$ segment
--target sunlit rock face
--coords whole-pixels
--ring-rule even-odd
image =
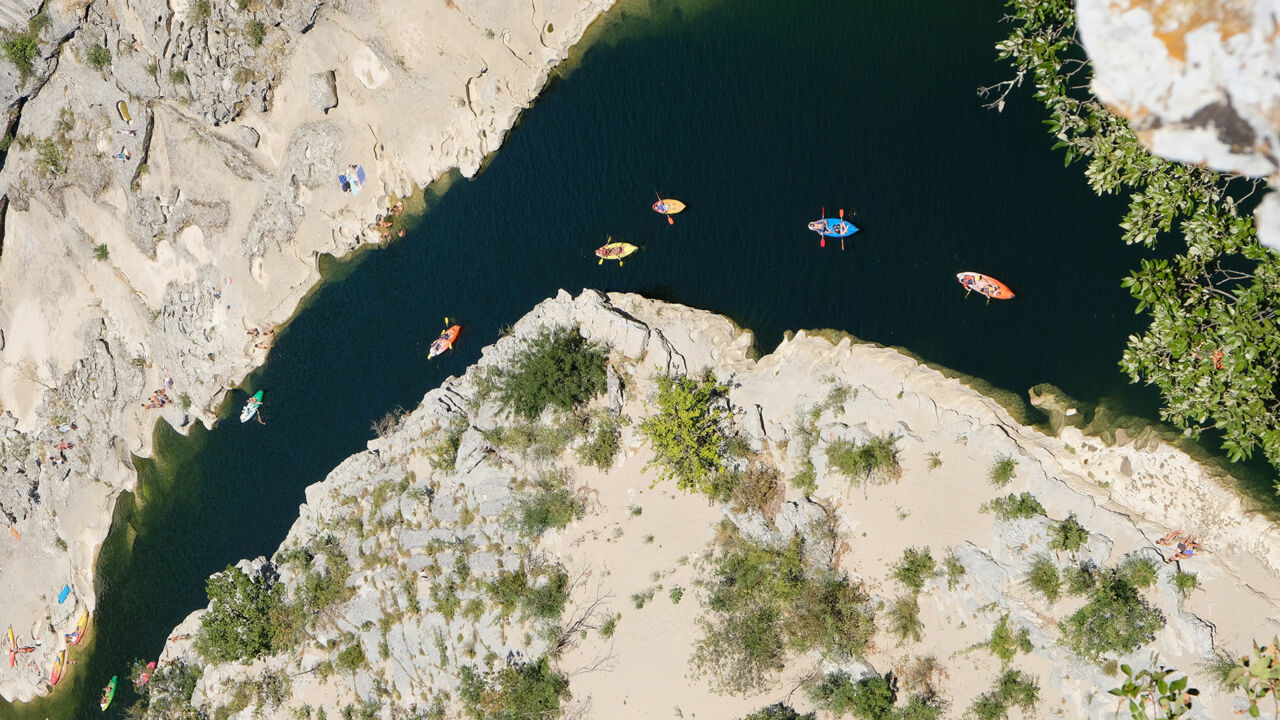
[[[1158,155],[1185,162],[1204,164],[1222,171],[1269,179],[1273,186],[1280,178],[1280,0],[1078,0],[1077,8],[1081,38],[1094,68],[1093,91],[1100,99],[1132,122],[1142,142]],[[1259,231],[1265,244],[1280,250],[1280,203],[1272,195],[1258,212]]]

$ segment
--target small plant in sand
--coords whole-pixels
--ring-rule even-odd
[[[1131,720],[1150,720],[1148,704],[1157,719],[1164,720],[1179,720],[1192,710],[1193,698],[1199,695],[1198,689],[1188,687],[1189,677],[1171,678],[1177,671],[1159,663],[1158,655],[1152,653],[1149,668],[1136,672],[1127,664],[1119,667],[1126,680],[1120,687],[1110,689],[1108,693],[1120,698],[1116,713],[1117,717],[1126,709]]]
[[[531,490],[521,493],[516,502],[516,525],[525,537],[538,538],[550,528],[563,529],[571,522],[582,517],[585,511],[585,505],[569,486],[567,473],[561,470],[542,472]]]
[[[944,561],[943,568],[947,577],[948,588],[953,589],[958,586],[961,577],[963,577],[966,571],[964,565],[953,552],[949,552]]]
[[[1088,540],[1088,533],[1072,513],[1064,520],[1051,526],[1049,530],[1049,548],[1053,550],[1074,553],[1081,549]]]
[[[999,456],[990,469],[988,476],[991,483],[997,487],[1004,487],[1008,485],[1014,477],[1016,468],[1016,462],[1011,456]]]
[[[1009,613],[1005,613],[996,624],[986,646],[992,653],[1001,660],[1003,666],[1007,667],[1018,652],[1031,653],[1033,649],[1030,639],[1030,631],[1026,628],[1015,628],[1011,626]]]
[[[612,616],[603,622],[599,628],[599,632],[601,636],[607,639],[612,637],[616,631],[617,624],[621,617],[620,613]]]
[[[927,468],[931,471],[940,468],[943,464],[939,452],[934,451],[926,454],[926,460]]]
[[[893,577],[900,582],[914,593],[919,593],[928,579],[936,572],[936,564],[928,547],[922,548],[907,548],[904,552],[902,558],[893,568]]]
[[[742,513],[755,510],[766,514],[782,501],[782,489],[778,471],[771,466],[752,462],[743,472],[736,474],[725,497],[720,499],[727,501],[734,512]]]
[[[1039,501],[1030,493],[1025,492],[1018,494],[1010,494],[1004,497],[994,499],[983,504],[980,509],[983,513],[992,513],[1002,520],[1026,519],[1045,514],[1045,509]]]
[[[1145,589],[1155,584],[1157,577],[1157,566],[1151,559],[1136,555],[1125,559],[1120,565],[1118,570],[1130,584],[1139,589]]]
[[[1039,701],[1039,686],[1035,678],[1020,670],[1005,670],[996,681],[993,689],[981,695],[970,705],[967,715],[975,720],[1007,720],[1010,706],[1015,706],[1021,709],[1024,717],[1032,717],[1031,712]]]
[[[1024,583],[1044,597],[1048,602],[1053,603],[1061,596],[1062,579],[1056,566],[1050,557],[1042,554],[1035,557],[1032,562],[1025,578]]]
[[[595,424],[589,435],[589,439],[578,448],[578,456],[583,463],[606,471],[612,468],[621,446],[621,429],[625,423],[625,418],[619,418],[606,410],[595,414]]]
[[[1198,577],[1196,573],[1192,572],[1177,571],[1174,576],[1174,584],[1176,589],[1182,598],[1187,599],[1193,591],[1199,587]]]
[[[713,490],[713,482],[723,470],[731,452],[729,429],[733,413],[726,407],[729,387],[719,382],[710,372],[699,381],[687,376],[658,376],[656,402],[659,412],[640,423],[640,432],[652,445],[654,456],[647,467],[654,467],[663,480],[674,479],[681,490],[707,492]]]
[[[575,329],[560,328],[553,330],[544,329],[527,341],[508,367],[497,373],[498,395],[502,406],[527,421],[536,421],[547,407],[566,412],[574,411],[606,390],[606,350],[588,341]]]
[[[889,607],[887,612],[889,621],[889,631],[900,640],[905,641],[909,639],[917,642],[921,640],[924,625],[919,616],[920,610],[918,602],[915,595],[904,595],[897,598]]]
[[[891,434],[873,437],[864,443],[858,443],[848,440],[835,440],[828,445],[826,452],[827,460],[830,467],[858,485],[871,481],[882,483],[896,480],[902,475],[896,445],[897,439]]]

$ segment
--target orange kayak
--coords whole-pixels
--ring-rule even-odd
[[[439,355],[452,348],[454,342],[460,333],[461,325],[452,325],[443,331],[439,337],[431,344],[428,357],[430,359]]]
[[[964,272],[956,274],[957,280],[969,291],[977,292],[991,299],[1010,299],[1016,296],[1006,284],[992,277],[973,272]]]

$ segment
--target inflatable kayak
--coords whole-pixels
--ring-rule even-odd
[[[686,209],[686,205],[682,202],[678,200],[667,198],[668,199],[659,198],[651,207],[656,212],[663,215],[674,215],[679,213]]]
[[[73,645],[78,645],[83,637],[86,630],[89,617],[87,610],[83,610],[75,630],[71,634],[67,636],[67,640]]]
[[[623,264],[622,259],[636,252],[639,248],[632,244],[624,242],[612,242],[611,236],[607,244],[596,249],[595,253],[600,259],[598,264],[602,264],[606,259],[613,260],[618,260],[620,266]]]
[[[129,124],[132,124],[132,119],[129,110],[125,101],[122,100],[117,102],[117,110],[121,120]]]
[[[264,392],[260,390],[253,395],[246,403],[240,415],[240,421],[243,423],[252,419],[262,405]]]
[[[428,359],[434,358],[451,349],[461,330],[461,326],[455,324],[445,329],[437,339],[432,342],[429,350]]]
[[[53,686],[57,684],[62,675],[65,661],[66,650],[64,649],[58,652],[54,662],[50,677],[50,685]]]
[[[108,684],[104,689],[102,697],[100,701],[100,708],[104,711],[109,707],[116,693],[117,683],[118,676],[113,676]]]
[[[1016,296],[1008,286],[995,278],[974,272],[962,272],[957,274],[957,279],[968,291],[977,292],[991,299],[1010,299]]]
[[[826,237],[841,238],[847,237],[859,231],[859,228],[850,222],[842,219],[834,218],[824,218],[817,221],[810,222],[808,228]]]

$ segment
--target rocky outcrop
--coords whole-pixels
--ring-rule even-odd
[[[1267,178],[1273,186],[1280,180],[1280,41],[1280,0],[1081,0],[1077,4],[1080,35],[1094,70],[1093,91],[1103,102],[1130,120],[1143,143],[1157,154],[1183,162],[1206,165],[1225,172]],[[1270,193],[1257,212],[1260,239],[1280,250],[1280,198]]]
[[[149,453],[152,427],[160,418],[179,428],[212,421],[225,392],[265,359],[271,340],[261,333],[289,318],[301,297],[319,280],[316,258],[321,252],[342,255],[385,238],[373,224],[394,196],[406,198],[405,222],[419,201],[414,191],[454,167],[471,176],[543,86],[548,73],[612,0],[560,0],[502,7],[462,1],[424,6],[412,0],[249,2],[162,0],[26,3],[0,4],[0,21],[35,40],[29,75],[0,61],[0,103],[9,113],[8,131],[15,139],[0,171],[0,208],[4,212],[0,262],[0,402],[5,460],[0,466],[0,503],[14,541],[0,547],[0,580],[8,586],[0,610],[16,629],[59,625],[92,600],[92,562],[109,525],[114,498],[135,482],[130,457]],[[36,672],[28,679],[0,679],[0,695],[24,700],[48,688]],[[369,180],[358,195],[341,190],[336,176],[350,164],[363,165]],[[76,597],[49,616],[47,597],[69,583]],[[323,111],[309,101],[308,78],[323,75]],[[47,673],[54,651],[48,644],[26,657]]]
[[[834,566],[860,581],[886,609],[896,593],[891,566],[906,547],[928,547],[952,557],[952,569],[929,578],[919,599],[925,634],[918,646],[904,646],[882,632],[868,656],[836,666],[817,656],[792,657],[795,677],[839,667],[857,674],[905,668],[913,653],[946,665],[936,685],[958,714],[1001,670],[981,647],[1001,618],[1027,632],[1035,649],[1017,665],[1040,679],[1041,710],[1067,718],[1101,717],[1114,711],[1114,677],[1062,647],[1060,625],[1080,601],[1048,602],[1023,582],[1035,557],[1046,557],[1062,569],[1148,561],[1155,582],[1143,593],[1166,621],[1153,641],[1115,659],[1145,668],[1149,652],[1190,673],[1219,646],[1243,651],[1251,638],[1271,636],[1280,596],[1280,530],[1243,506],[1231,488],[1183,453],[1158,441],[1112,446],[1069,427],[1057,438],[1017,424],[997,402],[891,349],[795,334],[764,358],[751,359],[752,336],[720,316],[633,296],[587,291],[575,298],[563,293],[527,314],[465,374],[426,394],[419,407],[313,487],[278,554],[280,576],[293,597],[305,573],[331,566],[339,552],[350,566],[350,599],[309,619],[300,647],[246,666],[208,666],[194,694],[195,705],[213,715],[241,685],[269,677],[294,677],[290,700],[257,699],[230,709],[234,717],[282,716],[313,703],[372,708],[383,717],[458,708],[460,665],[501,667],[557,648],[563,669],[572,671],[573,711],[603,717],[680,707],[682,713],[726,718],[784,697],[793,685],[780,682],[777,692],[740,699],[719,698],[687,670],[692,644],[700,633],[689,558],[703,556],[723,516],[754,541],[780,546],[801,535],[809,563]],[[581,466],[570,448],[546,458],[497,440],[511,422],[487,389],[491,370],[506,366],[528,338],[547,326],[571,327],[610,350],[610,369],[623,391],[596,399],[601,411],[614,405],[630,423],[622,434],[622,457],[606,474]],[[752,457],[790,477],[811,462],[817,488],[755,509],[710,508],[703,499],[669,492],[648,471],[649,450],[634,425],[649,414],[657,374],[705,370],[727,382],[737,430],[750,442]],[[483,588],[511,568],[555,565],[573,570],[573,602],[561,621],[539,634],[503,615]],[[510,517],[527,482],[557,466],[589,502],[586,518],[534,541],[517,533]],[[894,436],[903,476],[892,484],[860,487],[829,466],[827,450],[834,442],[886,435]],[[1185,567],[1162,561],[1169,552],[1152,541],[1175,527],[1194,531],[1207,549]],[[983,501],[1010,492],[1032,492],[1045,511],[1028,518],[1001,519],[981,510]],[[1088,541],[1076,552],[1056,553],[1047,546],[1052,526],[1072,515],[1088,530]],[[1193,718],[1225,717],[1238,707],[1201,677]],[[348,674],[326,672],[341,652],[357,645],[366,660]],[[1013,464],[1009,487],[990,487],[988,467],[1002,457]],[[163,661],[201,662],[189,640],[169,646]],[[1173,582],[1182,569],[1195,569],[1201,588],[1186,596]],[[199,611],[175,633],[198,633]],[[305,547],[316,566],[290,565]],[[672,602],[648,609],[664,586]]]

